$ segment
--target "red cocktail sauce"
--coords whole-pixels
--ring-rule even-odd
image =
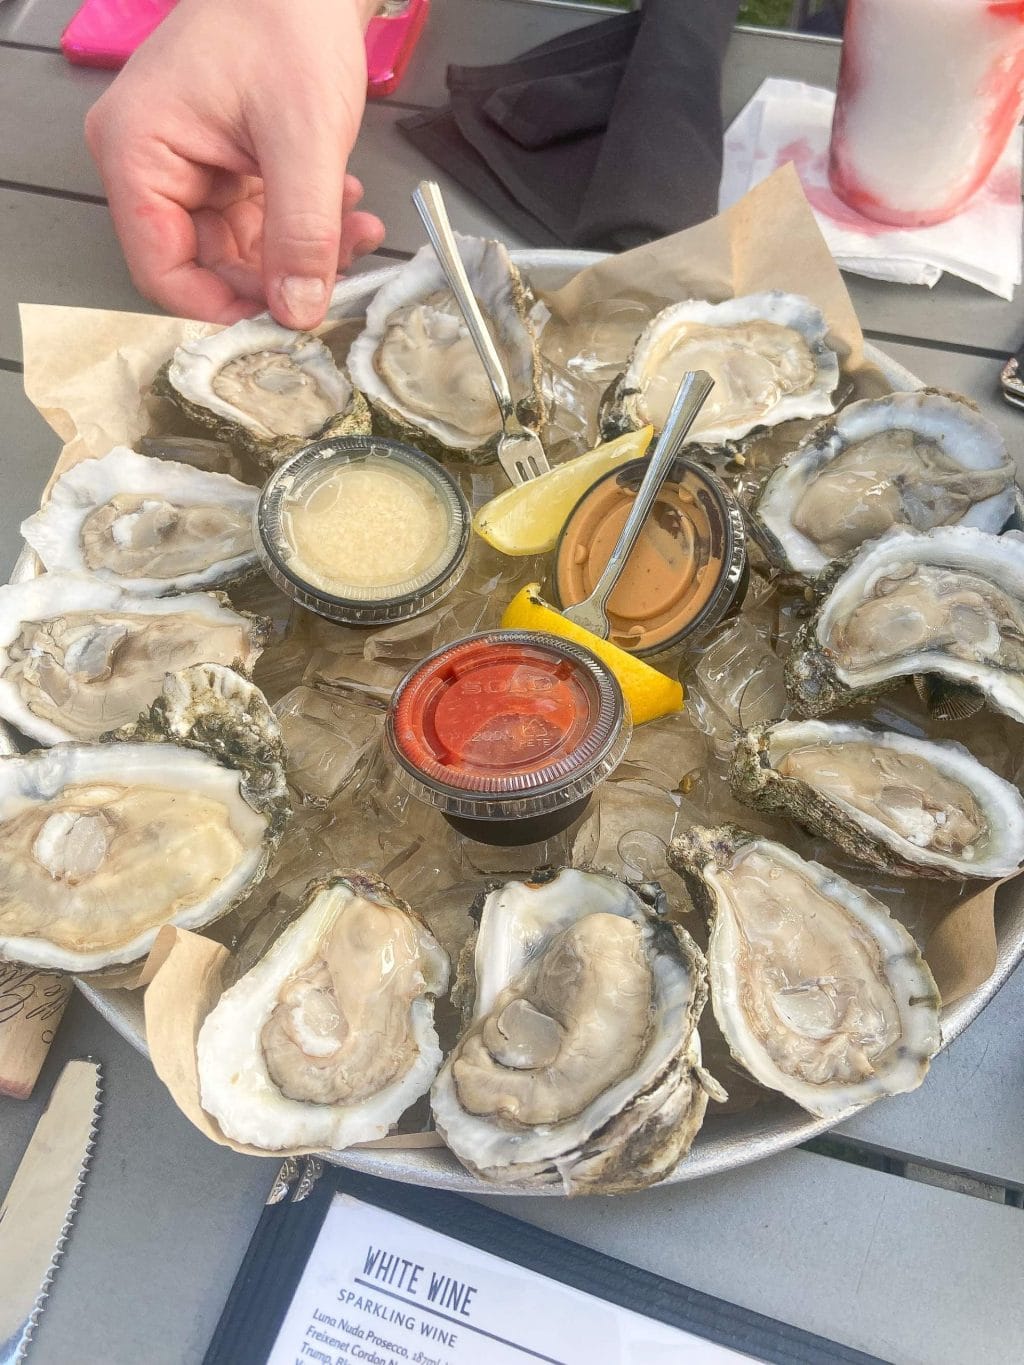
[[[434,668],[421,671],[407,684],[395,712],[395,734],[404,756],[424,773],[459,787],[476,788],[498,782],[498,790],[513,792],[512,778],[568,761],[592,727],[596,694],[589,675],[573,662],[527,646],[479,641],[438,660]]]
[[[617,766],[625,751],[631,729],[619,685],[605,664],[586,649],[542,633],[498,630],[467,638],[437,651],[410,672],[393,694],[385,729],[399,781],[420,800],[436,807],[461,834],[489,844],[525,845],[552,837],[583,813],[595,787]]]

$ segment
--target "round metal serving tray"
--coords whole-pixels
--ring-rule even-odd
[[[715,1117],[710,1113],[690,1152],[664,1183],[674,1183],[712,1175],[777,1154],[826,1131],[833,1122],[815,1118],[779,1096],[746,1112]],[[354,1149],[326,1154],[333,1163],[385,1178],[462,1192],[517,1193],[486,1184],[466,1172],[444,1148],[428,1149]],[[975,991],[941,1011],[943,1048],[975,1019],[1024,956],[1024,882],[1018,880],[1003,888],[998,897],[996,917],[997,961],[993,975]],[[126,1040],[146,1054],[141,992],[105,991],[80,983],[83,994]],[[541,288],[558,288],[584,267],[602,258],[597,253],[537,250],[511,253],[530,279]],[[346,279],[335,291],[331,315],[338,318],[360,314],[376,289],[397,267]],[[866,355],[898,390],[920,387],[922,382],[875,347],[866,344]],[[14,576],[30,576],[34,571],[26,562]],[[530,1194],[558,1194],[558,1190],[547,1187]],[[882,1103],[899,1103],[899,1097]]]

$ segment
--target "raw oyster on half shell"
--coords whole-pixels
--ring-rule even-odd
[[[803,575],[814,575],[833,559],[843,557],[897,525],[925,532],[939,526],[965,525],[997,534],[1010,520],[1015,507],[1015,471],[1000,431],[966,399],[931,389],[853,402],[818,425],[767,479],[755,508],[755,523],[772,559],[782,567]]]
[[[903,876],[1001,878],[1015,874],[1024,862],[1024,800],[1017,788],[988,769],[959,743],[930,741],[850,723],[815,721],[772,722],[749,730],[737,740],[731,771],[731,787],[736,798],[764,811],[786,815],[814,833],[827,837],[854,857],[877,868]]]
[[[346,871],[307,887],[302,909],[259,962],[224,993],[199,1030],[197,1053],[202,1105],[229,1138],[269,1150],[302,1147],[338,1149],[383,1137],[406,1109],[428,1089],[443,1059],[433,1018],[434,999],[447,990],[450,962],[426,926],[378,877]]]
[[[462,1165],[494,1184],[525,1190],[560,1184],[566,1193],[612,1193],[645,1187],[665,1177],[688,1150],[703,1120],[709,1093],[720,1100],[725,1095],[702,1067],[697,1024],[707,997],[704,958],[686,931],[653,915],[638,892],[607,875],[564,869],[545,882],[511,882],[486,896],[473,949],[474,975],[472,1018],[434,1083],[431,1102],[437,1128]]]
[[[162,693],[146,715],[99,744],[67,743],[0,760],[0,957],[51,970],[90,972],[143,958],[165,923],[195,930],[229,911],[263,875],[289,814],[280,733],[265,699],[256,687],[226,667],[204,664],[167,676]]]
[[[314,336],[288,329],[265,317],[240,321],[218,333],[181,345],[154,380],[154,389],[170,399],[192,420],[232,444],[245,450],[263,465],[272,468],[313,438],[365,434],[371,429],[367,405],[344,372],[338,368],[327,346]]]
[[[256,571],[258,566],[252,522],[260,491],[226,475],[209,473],[181,464],[145,456],[118,446],[102,458],[82,460],[57,478],[43,507],[21,524],[21,532],[49,572],[88,573],[131,592],[147,595],[178,593],[228,584]]]
[[[98,740],[104,733],[131,722],[159,696],[165,675],[199,663],[226,664],[249,677],[270,633],[270,621],[234,610],[223,593],[195,593],[166,598],[144,598],[126,592],[114,584],[86,575],[54,573],[0,588],[0,715],[28,736],[46,745],[66,740]]]
[[[713,1012],[735,1058],[763,1085],[784,1094],[814,1115],[838,1121],[882,1096],[910,1091],[920,1085],[941,1042],[938,1014],[940,1002],[935,982],[911,935],[875,897],[816,862],[806,861],[782,845],[727,825],[716,829],[694,827],[671,843],[668,859],[686,878],[695,901],[709,922],[708,964]]]
[[[932,675],[982,694],[992,707],[1024,723],[1024,537],[1012,531],[998,537],[969,527],[949,527],[925,533],[896,529],[863,547],[846,565],[839,564],[820,577],[820,591],[825,595],[810,621],[800,631],[786,664],[786,683],[793,701],[803,715],[820,716],[848,702],[875,697],[915,675]]]
[[[805,298],[775,291],[736,298],[717,304],[695,299],[673,304],[656,314],[638,338],[623,375],[613,384],[602,405],[601,430],[605,440],[652,423],[660,433],[685,373],[700,369],[710,374],[716,384],[689,434],[688,443],[710,446],[736,441],[755,430],[796,418],[813,418],[832,413],[840,374],[838,358],[826,341],[828,327],[822,312]]]
[[[426,246],[385,281],[367,307],[365,328],[351,345],[348,355],[349,372],[372,406],[376,428],[433,455],[477,463],[494,460],[501,424],[498,406],[458,306],[447,285],[432,247]],[[536,428],[544,418],[539,352],[530,316],[531,296],[506,248],[498,241],[457,235],[463,263],[504,365],[520,421]]]

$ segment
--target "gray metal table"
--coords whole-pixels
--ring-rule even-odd
[[[1024,1047],[1024,972],[1018,972],[966,1034],[938,1059],[925,1085],[914,1095],[874,1106],[829,1138],[826,1152],[801,1150],[725,1176],[611,1201],[489,1198],[484,1202],[639,1265],[894,1361],[982,1365],[1024,1357],[1024,1311],[1019,1280],[1024,1257]],[[105,1063],[108,1098],[94,1168],[66,1260],[39,1332],[34,1361],[167,1365],[200,1359],[260,1210],[276,1164],[240,1157],[206,1143],[177,1111],[148,1066],[77,996],[66,1017],[32,1101],[0,1101],[0,1189],[9,1179],[60,1065],[70,1056],[93,1054]],[[58,36],[78,0],[10,0],[0,7],[0,101],[6,134],[0,141],[0,394],[4,495],[0,508],[0,568],[6,576],[17,552],[19,520],[33,510],[57,451],[56,439],[21,394],[18,300],[149,310],[130,285],[81,136],[81,118],[109,77],[67,66],[57,51]],[[595,16],[585,11],[506,0],[434,0],[432,19],[398,99],[370,108],[353,165],[390,230],[384,259],[413,251],[422,239],[408,193],[429,167],[393,129],[402,108],[442,103],[444,63],[498,61]],[[996,397],[996,359],[1020,339],[1019,309],[947,279],[932,292],[849,280],[866,333],[929,382],[970,393],[1019,449],[1024,426]],[[839,51],[833,43],[738,31],[726,62],[726,113],[731,116],[769,73],[833,84]],[[456,187],[444,183],[459,225],[519,242]]]

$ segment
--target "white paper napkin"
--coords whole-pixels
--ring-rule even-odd
[[[831,91],[792,81],[768,78],[726,132],[720,206],[725,209],[782,164],[793,162],[830,250],[841,268],[881,280],[933,286],[946,270],[1010,301],[1021,278],[1022,234],[1021,166],[1024,135],[1018,126],[987,182],[972,198],[963,211],[945,223],[919,228],[888,227],[863,217],[838,199],[829,188],[827,172],[830,129],[835,96]]]

